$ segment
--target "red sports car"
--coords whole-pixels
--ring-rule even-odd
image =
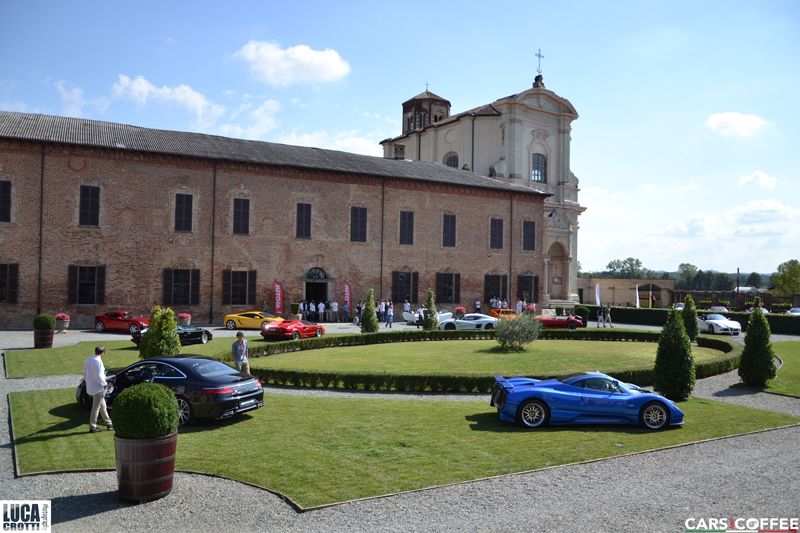
[[[109,331],[121,331],[133,334],[149,326],[149,319],[127,310],[121,311],[114,311],[104,314],[97,315],[95,318],[95,327],[98,332]]]
[[[270,338],[285,338],[295,340],[302,338],[313,337],[321,337],[325,332],[324,328],[317,324],[303,320],[287,320],[289,321],[275,322],[268,324],[262,325],[261,334],[265,339]]]
[[[585,327],[581,319],[579,318],[568,316],[558,316],[554,317],[539,317],[534,320],[541,322],[545,328],[557,328],[573,330],[580,327]]]

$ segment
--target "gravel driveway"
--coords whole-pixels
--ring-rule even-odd
[[[621,531],[684,532],[688,518],[730,517],[734,518],[797,517],[800,511],[800,491],[798,486],[800,426],[698,443],[658,451],[505,476],[379,498],[357,501],[300,513],[271,493],[235,481],[177,472],[173,492],[166,498],[143,504],[128,504],[117,499],[115,472],[47,475],[15,478],[8,422],[0,426],[0,499],[52,499],[53,531],[97,532],[118,531],[178,531],[182,532],[299,531]],[[696,396],[800,415],[800,400],[728,388],[738,380],[735,373],[700,380],[695,391]],[[0,379],[0,410],[8,412],[7,394],[12,391],[76,386],[78,376],[56,376],[44,378]],[[270,388],[271,393],[412,397],[422,400],[463,400],[488,401],[488,395],[422,395],[362,393]],[[31,332],[0,332],[1,350],[31,347]],[[57,337],[57,346],[110,335],[72,332]],[[325,326],[330,330],[354,330],[354,326]],[[798,340],[788,335],[773,340]],[[221,329],[215,335],[235,334]]]

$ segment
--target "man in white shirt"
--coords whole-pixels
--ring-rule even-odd
[[[103,345],[98,345],[95,349],[95,354],[85,359],[83,374],[87,395],[91,396],[93,400],[90,416],[90,433],[95,433],[102,432],[104,429],[98,429],[96,424],[99,413],[102,417],[108,430],[113,430],[112,421],[108,414],[105,399],[105,393],[107,385],[105,377],[105,369],[101,358],[105,351]]]
[[[339,305],[337,301],[335,299],[331,304],[331,309],[332,317],[333,321],[338,323],[339,321],[338,309]]]
[[[325,306],[324,304],[321,300],[317,307],[318,313],[318,321],[320,322],[324,321],[325,313]]]

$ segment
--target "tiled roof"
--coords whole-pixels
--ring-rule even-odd
[[[409,133],[420,132],[429,128],[440,127],[458,120],[466,116],[500,116],[501,112],[492,104],[486,104],[458,114],[450,116],[438,121],[430,123],[423,127],[408,131],[402,135],[394,138],[389,138],[381,142],[392,142],[405,136]]]
[[[405,104],[415,100],[436,99],[449,103],[449,101],[437,95],[426,90],[426,91],[410,99],[403,103],[405,106]]]
[[[414,180],[505,191],[523,194],[546,195],[529,187],[513,184],[435,163],[380,158],[330,150],[239,139],[195,133],[152,129],[86,119],[0,111],[0,138],[76,145],[164,154],[236,162],[285,166],[309,169],[334,171],[408,180]]]

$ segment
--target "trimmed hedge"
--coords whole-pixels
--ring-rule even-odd
[[[312,370],[256,368],[251,367],[251,373],[267,384],[321,388],[339,388],[355,390],[386,390],[416,392],[490,392],[496,380],[492,376],[459,373],[449,374],[401,374],[357,372],[316,371]],[[298,341],[280,342],[249,350],[252,357],[267,356],[286,352],[329,347],[366,345],[390,342],[444,340],[494,339],[494,331],[436,331],[413,330],[407,331],[312,338]],[[543,330],[539,339],[650,342],[657,343],[661,332],[608,328],[604,329],[580,329],[571,331],[554,329]],[[737,368],[743,347],[725,339],[700,336],[697,340],[698,345],[722,351],[725,355],[695,365],[696,378],[702,378],[730,371]],[[609,370],[606,373],[621,381],[635,383],[640,386],[651,385],[655,378],[653,367],[629,369]],[[544,374],[529,376],[540,379],[550,379],[560,376]]]

